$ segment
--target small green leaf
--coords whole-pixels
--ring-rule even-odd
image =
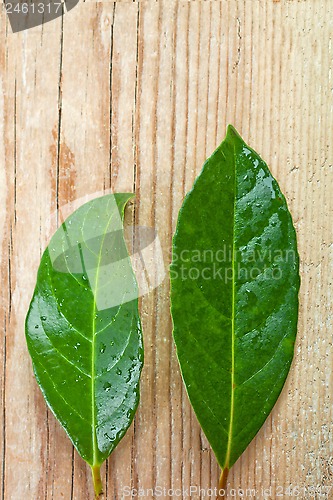
[[[192,406],[222,469],[221,486],[225,483],[228,471],[249,444],[264,422],[280,394],[292,361],[297,326],[299,277],[299,264],[295,232],[285,199],[263,160],[242,139],[230,125],[225,139],[206,162],[192,190],[187,196],[180,211],[173,243],[173,259],[171,267],[171,299],[175,341],[182,374]]]
[[[37,381],[49,406],[64,428],[79,453],[92,469],[96,496],[101,492],[100,467],[124,435],[134,416],[139,400],[139,381],[143,360],[142,332],[138,310],[138,290],[123,236],[123,217],[125,205],[133,194],[111,194],[88,202],[73,213],[54,234],[42,257],[38,273],[37,282],[26,320],[26,338]]]

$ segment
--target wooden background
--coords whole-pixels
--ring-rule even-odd
[[[278,492],[289,485],[319,488],[314,498],[333,498],[320,488],[333,484],[333,348],[332,344],[333,86],[333,0],[274,1],[270,0],[231,1],[95,2],[80,3],[69,14],[45,25],[13,35],[3,10],[0,19],[0,148],[1,328],[0,361],[1,384],[0,469],[1,498],[8,500],[93,499],[90,472],[46,406],[33,376],[24,336],[24,319],[33,289],[41,253],[55,227],[54,211],[68,203],[111,187],[115,192],[136,191],[136,206],[129,215],[137,224],[155,227],[162,243],[166,267],[169,263],[171,239],[180,205],[206,158],[223,139],[227,123],[231,123],[267,161],[287,197],[298,235],[302,277],[299,328],[294,362],[285,389],[267,422],[230,473],[230,487],[257,488],[257,498],[277,498]],[[172,341],[169,308],[169,284],[166,278],[161,286],[142,298],[141,307],[145,341],[145,364],[141,388],[142,397],[135,422],[103,470],[107,499],[122,499],[124,486],[147,488],[216,487],[219,473],[213,454],[193,415],[182,384]],[[301,492],[298,498],[311,498],[309,493]],[[273,488],[264,496],[260,488]]]

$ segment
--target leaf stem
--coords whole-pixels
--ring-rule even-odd
[[[93,481],[95,496],[96,500],[103,492],[103,489],[101,477],[100,472],[100,466],[98,465],[94,466],[91,466]]]
[[[221,500],[222,498],[226,497],[226,486],[229,470],[226,466],[221,472],[220,478],[219,481],[219,490],[217,498],[217,500]],[[220,493],[221,491],[221,495]]]

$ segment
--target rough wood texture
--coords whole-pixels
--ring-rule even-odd
[[[41,253],[57,223],[56,210],[75,200],[108,189],[136,192],[136,206],[128,216],[138,224],[156,228],[164,251],[165,265],[169,264],[171,239],[183,195],[189,190],[204,160],[224,137],[226,125],[232,122],[247,141],[266,159],[286,195],[298,233],[302,278],[299,330],[294,363],[284,391],[261,431],[229,474],[230,487],[257,490],[256,498],[276,498],[288,485],[319,488],[315,498],[333,498],[320,488],[333,484],[332,388],[333,382],[332,306],[333,110],[333,5],[331,0],[277,1],[231,1],[81,3],[62,19],[13,35],[3,10],[0,19],[0,143],[1,335],[0,352],[1,394],[0,459],[1,499],[92,499],[91,474],[48,409],[34,380],[24,338],[24,319],[32,292]],[[168,278],[161,286],[142,298],[141,307],[145,339],[145,366],[142,378],[142,397],[135,423],[103,469],[107,499],[124,499],[124,487],[208,488],[217,486],[219,472],[215,459],[190,407],[180,377],[171,336]],[[301,488],[299,498],[311,498]],[[187,498],[174,492],[172,498]],[[262,488],[273,488],[263,496]],[[148,490],[144,498],[155,498]],[[194,500],[204,496],[193,493]]]

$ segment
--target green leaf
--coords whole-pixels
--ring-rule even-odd
[[[191,403],[203,430],[212,447],[222,471],[221,484],[225,482],[228,471],[249,444],[266,419],[279,395],[288,373],[292,359],[297,326],[299,278],[299,264],[295,232],[285,199],[264,161],[242,139],[230,125],[225,140],[205,163],[203,169],[192,190],[187,196],[180,211],[173,243],[173,258],[171,268],[171,307],[174,326],[174,338],[182,374]]]
[[[80,455],[92,468],[96,495],[101,492],[100,467],[124,435],[134,416],[139,400],[139,380],[143,362],[142,332],[138,310],[138,290],[123,236],[123,218],[125,205],[133,194],[111,194],[88,202],[73,213],[54,234],[42,257],[38,273],[37,282],[26,320],[26,338],[37,381],[51,410],[63,426]]]

